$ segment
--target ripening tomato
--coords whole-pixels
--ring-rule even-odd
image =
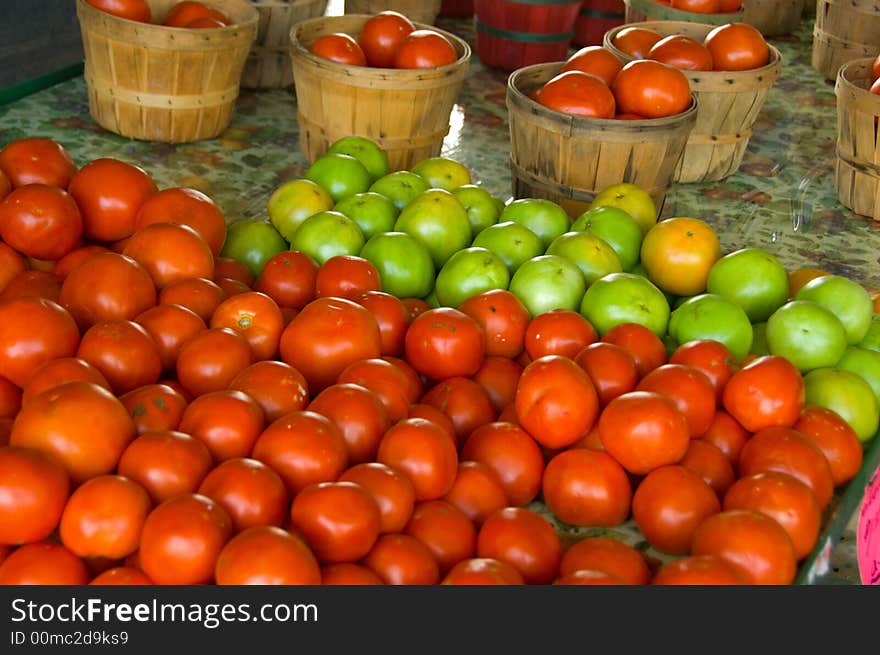
[[[32,297],[43,298],[57,303],[60,295],[61,281],[54,273],[40,270],[27,270],[12,278],[0,294],[0,300],[13,298]]]
[[[216,462],[248,456],[252,451],[255,442],[265,427],[265,420],[262,409],[256,401],[241,391],[225,389],[204,394],[193,399],[184,410],[178,429],[192,436],[205,444]]]
[[[13,188],[33,184],[42,184],[67,189],[70,179],[78,168],[61,144],[51,139],[35,137],[18,139],[9,143],[0,150],[0,170],[6,177]]]
[[[612,52],[601,46],[592,45],[580,48],[574,54],[570,55],[559,72],[565,72],[571,70],[578,70],[595,76],[604,81],[609,88],[614,78],[623,66],[623,62]]]
[[[301,538],[275,526],[254,526],[243,531],[231,539],[223,548],[217,557],[214,572],[215,582],[220,585],[316,585],[321,583],[321,571],[315,556]]]
[[[249,287],[253,285],[255,278],[253,273],[249,267],[241,261],[230,257],[214,257],[213,278],[215,280],[224,278],[236,280]]]
[[[485,390],[496,411],[499,412],[514,401],[517,384],[524,368],[515,361],[505,357],[493,356],[487,356],[479,370],[474,375],[472,379],[480,384]]]
[[[703,40],[712,57],[714,70],[731,71],[749,70],[759,68],[766,65],[770,58],[769,48],[761,32],[753,26],[746,23],[728,23],[714,28]]]
[[[0,544],[13,545],[43,540],[55,529],[60,519],[70,491],[70,481],[66,470],[48,454],[32,448],[5,446],[0,448]]]
[[[373,67],[392,68],[397,50],[403,41],[415,28],[410,19],[397,11],[385,10],[377,13],[370,17],[363,25],[357,40],[363,51],[369,66]]]
[[[647,58],[671,65],[681,70],[698,71],[705,71],[712,70],[713,63],[711,54],[704,44],[688,35],[675,34],[665,37],[653,45],[649,51]]]
[[[354,66],[367,66],[367,61],[363,51],[355,39],[350,35],[340,32],[319,36],[309,47],[309,51],[316,56],[345,65]]]
[[[351,255],[338,255],[330,258],[321,265],[316,276],[315,291],[317,297],[337,296],[351,299],[358,294],[369,291],[381,291],[381,285],[378,270],[373,263],[362,257]]]
[[[254,290],[264,293],[272,298],[281,307],[300,309],[314,299],[318,265],[310,256],[300,251],[282,251],[269,258],[253,286]]]
[[[461,444],[473,431],[482,425],[490,423],[496,419],[497,413],[487,391],[477,382],[471,379],[457,376],[442,380],[426,392],[420,401],[439,409],[450,418],[453,424],[457,444]]]
[[[667,362],[668,355],[662,340],[648,328],[636,323],[621,323],[612,328],[602,336],[601,341],[618,345],[629,353],[634,359],[639,376],[642,377],[655,368]]]
[[[669,363],[689,366],[702,372],[708,377],[716,392],[716,401],[721,402],[724,388],[732,375],[736,372],[737,366],[733,355],[725,345],[717,341],[707,339],[690,341],[679,346],[669,357]]]
[[[404,371],[391,363],[380,358],[371,358],[355,361],[345,367],[340,373],[336,381],[337,384],[355,384],[363,387],[374,393],[382,403],[386,411],[389,422],[393,424],[402,419],[407,417],[410,400],[407,391],[408,380]]]
[[[585,317],[577,312],[565,309],[554,309],[540,314],[529,321],[524,337],[525,350],[532,361],[546,355],[560,355],[573,359],[584,347],[597,341],[598,335],[595,329]]]
[[[112,158],[99,158],[91,161],[76,172],[71,178],[68,189],[82,212],[84,235],[96,241],[116,241],[134,234],[137,213],[146,200],[158,191],[154,180],[140,167]]]
[[[81,214],[73,197],[61,188],[40,184],[31,184],[14,190],[0,202],[0,236],[9,246],[30,257],[53,261],[61,258],[73,249],[79,242],[83,228]]]
[[[273,360],[268,360],[254,363],[237,374],[229,384],[229,389],[242,391],[256,401],[263,411],[266,421],[270,423],[284,415],[305,408],[310,398],[306,381],[299,371],[285,363]]]
[[[243,336],[251,348],[257,361],[273,359],[277,352],[284,326],[280,309],[275,301],[264,293],[249,291],[227,298],[217,306],[211,318],[209,328],[230,328]]]
[[[608,119],[614,117],[616,110],[615,96],[604,81],[595,75],[578,70],[570,70],[558,74],[546,82],[537,92],[537,102],[554,110],[583,117]]]
[[[477,556],[483,558],[493,558],[513,565],[522,575],[527,584],[549,584],[557,575],[562,555],[562,548],[560,538],[549,522],[539,514],[525,508],[507,507],[489,516],[480,528],[477,539]]]
[[[110,391],[110,384],[99,370],[84,360],[74,357],[63,357],[50,360],[34,370],[23,389],[21,400],[22,404],[29,402],[31,398],[48,389],[59,386],[65,383],[79,380],[93,383]]]
[[[586,345],[573,359],[589,376],[595,387],[600,406],[604,407],[615,397],[634,390],[638,383],[639,375],[634,358],[623,348],[615,344],[602,341]]]
[[[470,296],[457,308],[475,319],[483,329],[486,339],[486,356],[497,356],[514,358],[523,351],[525,330],[531,318],[528,310],[519,298],[506,289],[495,289]]]
[[[134,322],[142,326],[154,341],[161,360],[163,371],[168,372],[175,370],[178,355],[180,350],[185,342],[207,329],[205,323],[195,312],[180,305],[156,305],[135,317]]]
[[[544,471],[542,483],[543,497],[546,504],[561,521],[576,526],[597,526],[612,527],[622,524],[629,516],[632,493],[629,478],[621,465],[606,453],[585,449],[571,449],[560,453],[549,461]]]
[[[729,379],[722,396],[724,409],[748,431],[753,432],[772,426],[792,426],[797,421],[805,401],[805,389],[803,379],[797,368],[788,360],[780,356],[767,355],[756,359],[744,366]]]
[[[406,332],[409,324],[409,319],[405,307],[400,299],[390,294],[377,290],[368,290],[353,296],[352,300],[368,309],[376,320],[380,331],[382,355],[398,356],[403,353]]]
[[[731,462],[717,446],[702,438],[691,440],[686,453],[679,463],[683,467],[695,473],[703,479],[716,493],[720,499],[736,478],[735,470]]]
[[[644,557],[639,551],[617,539],[610,537],[598,536],[581,539],[573,544],[565,551],[560,564],[560,575],[565,575],[580,570],[597,570],[614,576],[620,580],[622,584],[647,584],[650,578],[650,570]]]
[[[183,344],[178,354],[176,369],[178,381],[190,394],[199,395],[227,388],[236,376],[253,363],[253,352],[246,339],[237,332],[228,328],[210,328],[198,334]]]
[[[635,60],[624,65],[612,84],[612,89],[617,105],[617,110],[622,113],[634,113],[647,118],[658,118],[675,115],[685,111],[692,105],[692,99],[689,81],[681,71],[669,65],[649,60]]]
[[[709,428],[700,438],[719,448],[734,466],[738,461],[741,450],[751,435],[739,422],[722,409],[717,409],[712,423]]]
[[[91,5],[100,10],[128,20],[150,23],[152,19],[150,6],[146,0],[85,0]]]
[[[486,464],[474,461],[461,461],[459,465],[458,472],[452,487],[442,499],[458,509],[471,521],[480,525],[487,517],[495,511],[509,505],[506,492],[497,474]]]
[[[401,42],[395,52],[393,67],[399,69],[419,69],[434,68],[453,64],[458,60],[459,56],[449,39],[433,29],[416,29],[409,33]]]
[[[55,262],[51,271],[62,282],[72,270],[94,254],[102,252],[108,252],[109,250],[103,246],[95,244],[90,244],[77,247]]]

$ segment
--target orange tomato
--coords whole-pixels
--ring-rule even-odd
[[[595,76],[603,80],[609,87],[624,64],[615,54],[601,46],[594,45],[584,47],[569,56],[560,71],[578,70]]]
[[[370,17],[363,25],[357,40],[365,55],[368,65],[374,67],[393,68],[395,55],[402,42],[415,28],[410,19],[398,12],[390,10],[385,10],[377,13]]]
[[[612,40],[612,44],[617,48],[634,59],[645,59],[651,47],[663,37],[660,34],[652,30],[645,28],[635,26],[622,29],[616,33]]]
[[[732,71],[747,70],[758,68],[768,64],[770,57],[769,47],[760,31],[751,25],[744,23],[728,23],[715,28],[705,37],[704,44],[708,49],[712,56],[714,70]]]
[[[612,83],[612,89],[617,105],[618,111],[622,113],[632,113],[649,118],[659,118],[682,113],[691,106],[692,100],[689,82],[681,71],[669,65],[649,60],[634,60],[625,65]]]
[[[225,25],[229,23],[229,18],[220,11],[207,6],[201,2],[189,0],[184,0],[173,5],[165,16],[162,24],[169,27],[190,27],[191,22],[205,18],[211,18]]]
[[[77,171],[77,167],[63,146],[51,138],[21,138],[9,143],[0,150],[0,170],[4,173],[12,187],[19,187],[31,184],[43,184],[66,189],[73,174]]]
[[[598,118],[613,118],[615,114],[615,98],[605,81],[595,75],[578,70],[568,70],[557,75],[548,81],[538,90],[537,100],[540,104],[558,111],[583,117]]]
[[[135,218],[135,229],[139,230],[153,223],[175,223],[190,226],[199,233],[209,246],[214,256],[218,256],[226,236],[226,223],[224,215],[214,201],[205,194],[194,188],[165,188],[147,199],[140,208]]]
[[[788,297],[792,299],[803,286],[813,279],[832,274],[824,269],[806,267],[788,270]]]
[[[597,536],[584,538],[576,542],[564,552],[560,565],[560,574],[565,575],[580,570],[597,570],[614,576],[626,584],[647,584],[651,574],[645,558],[638,550],[612,537]]]
[[[339,32],[324,35],[315,40],[309,47],[310,52],[315,55],[341,64],[353,66],[367,66],[367,61],[363,51],[354,38],[347,34]]]
[[[649,277],[661,289],[669,293],[685,296],[697,294],[705,290],[709,272],[712,266],[721,256],[719,239],[714,229],[708,224],[700,219],[677,217],[660,221],[647,232],[642,243],[640,257]]]
[[[705,14],[718,13],[721,11],[721,0],[670,0],[670,6],[675,9],[697,13]]]
[[[245,530],[234,537],[223,547],[217,558],[214,573],[215,582],[220,585],[271,584],[280,585],[318,585],[322,579],[320,569],[313,554],[301,538],[279,528],[271,526],[256,526]]]
[[[705,71],[712,70],[713,62],[711,54],[704,44],[693,38],[685,35],[675,34],[663,38],[652,46],[648,53],[647,58],[668,64],[682,70],[699,71]]]
[[[393,67],[399,69],[419,69],[440,67],[454,63],[458,59],[458,55],[454,47],[446,37],[436,31],[428,29],[416,29],[408,34],[401,42],[395,53]]]

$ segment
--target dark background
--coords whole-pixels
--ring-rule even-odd
[[[0,0],[0,88],[11,86],[81,62],[83,57],[79,25],[76,15],[76,4],[74,0]]]

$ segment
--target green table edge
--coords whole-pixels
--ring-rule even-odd
[[[83,74],[84,66],[83,61],[75,64],[59,69],[38,77],[7,87],[0,89],[0,106],[6,105],[32,94]]]

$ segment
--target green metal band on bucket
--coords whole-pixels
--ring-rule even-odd
[[[505,30],[488,25],[476,20],[476,29],[484,32],[489,35],[514,41],[530,43],[559,43],[569,41],[573,38],[574,34],[573,32],[542,34],[538,33],[518,32]]]
[[[81,61],[80,63],[72,65],[0,90],[0,105],[5,105],[37,92],[45,89],[72,78],[82,75],[84,69],[84,65]]]
[[[580,16],[585,17],[613,20],[622,19],[626,16],[623,12],[618,12],[582,7],[579,13]]]

